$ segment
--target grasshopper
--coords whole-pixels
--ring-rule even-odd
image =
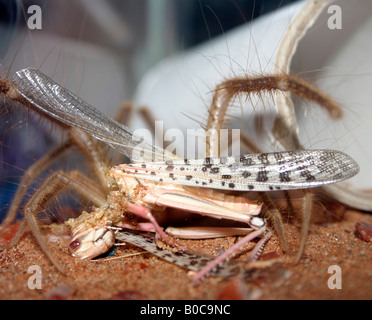
[[[111,189],[107,201],[91,214],[82,214],[79,218],[69,222],[73,235],[70,245],[73,255],[85,259],[91,259],[108,250],[115,242],[115,231],[114,227],[156,232],[157,239],[163,241],[169,246],[183,250],[169,234],[173,229],[164,230],[160,227],[152,213],[170,207],[221,219],[226,219],[243,222],[249,227],[243,233],[249,232],[241,241],[205,267],[193,278],[197,282],[235,252],[241,245],[258,237],[262,237],[255,247],[250,256],[251,261],[255,260],[271,235],[266,226],[265,220],[259,216],[261,205],[239,196],[229,196],[217,190],[240,191],[268,191],[312,188],[349,179],[359,171],[358,164],[349,156],[339,151],[331,150],[305,150],[243,155],[232,157],[213,157],[202,159],[179,159],[171,153],[153,145],[136,136],[125,126],[107,117],[75,95],[35,69],[25,69],[15,73],[11,80],[16,91],[38,111],[64,124],[77,129],[107,144],[132,160],[132,163],[113,166],[107,170],[107,180]],[[128,213],[147,219],[149,223],[134,223],[127,217]],[[200,236],[206,236],[205,232],[215,235],[214,230],[222,235],[221,229],[213,230],[206,228]],[[201,237],[193,232],[187,233],[185,237]],[[162,161],[152,161],[155,156]]]

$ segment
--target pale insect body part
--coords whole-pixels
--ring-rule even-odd
[[[121,178],[126,184],[129,179],[137,180],[138,185],[150,185],[151,181],[206,188],[247,191],[252,190],[266,190],[307,188],[340,181],[355,175],[358,171],[358,165],[349,157],[341,152],[329,150],[299,151],[222,158],[211,158],[195,160],[180,160],[165,151],[134,137],[129,129],[104,116],[92,107],[36,70],[26,69],[18,72],[13,76],[12,81],[17,91],[35,107],[62,122],[74,127],[81,129],[96,138],[107,143],[115,149],[133,158],[129,151],[138,151],[149,158],[153,158],[155,154],[164,156],[165,161],[156,163],[146,163],[115,166],[109,171],[117,183]],[[187,199],[185,191],[174,192],[162,187],[154,188],[154,195],[143,189],[143,195],[151,197],[150,203],[157,205],[168,205],[174,200],[173,207],[178,207],[179,203],[183,201],[182,208],[189,211],[188,202],[191,198],[197,203],[207,202],[201,197],[193,196]],[[255,216],[257,209],[253,213],[245,212],[246,222],[260,234],[253,233],[255,237],[266,232],[264,220]],[[88,242],[106,245],[112,241],[112,237],[100,231],[96,235],[88,237]],[[261,251],[261,246],[254,250],[255,255]],[[232,214],[231,219],[237,219],[238,214]],[[207,208],[204,214],[211,215]],[[148,211],[139,213],[147,215]]]

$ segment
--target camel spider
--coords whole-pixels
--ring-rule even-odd
[[[107,166],[97,141],[75,127],[69,127],[69,138],[59,146],[39,160],[27,170],[13,201],[7,216],[3,223],[2,228],[8,226],[15,218],[18,207],[30,183],[43,169],[54,161],[73,145],[77,145],[89,161],[100,182],[99,187],[89,178],[76,171],[67,172],[57,171],[44,181],[40,187],[32,196],[25,205],[23,213],[25,217],[21,228],[10,244],[15,245],[19,240],[27,224],[31,229],[33,234],[46,254],[59,271],[63,272],[63,268],[53,256],[50,251],[40,232],[36,217],[39,211],[57,194],[67,188],[73,190],[99,207],[93,214],[84,213],[77,219],[69,224],[73,230],[73,238],[70,244],[70,248],[83,258],[96,256],[106,250],[109,245],[113,243],[113,233],[104,228],[97,228],[97,217],[104,220],[103,225],[139,226],[144,230],[155,230],[166,243],[174,246],[173,239],[163,232],[149,210],[143,211],[133,202],[131,196],[124,200],[122,195],[115,192],[110,192],[107,187],[108,181],[105,173]],[[206,129],[218,129],[222,127],[227,106],[234,95],[243,92],[249,95],[253,93],[260,94],[265,91],[289,91],[303,98],[315,101],[325,108],[334,116],[340,116],[340,110],[334,101],[299,78],[283,75],[274,75],[252,78],[238,78],[225,81],[217,87],[210,111],[210,117]],[[344,154],[341,158],[332,159],[333,155],[331,151],[329,160],[324,158],[324,162],[336,160],[331,166],[332,179],[328,179],[326,183],[330,183],[346,179],[358,172],[358,165]],[[19,102],[29,108],[40,112],[38,104],[33,98],[20,94],[9,81],[3,79],[0,83],[0,93],[7,98]],[[305,199],[302,239],[296,260],[300,260],[305,244],[311,210],[312,197],[311,193],[307,193]],[[272,222],[285,250],[287,250],[282,221],[279,213],[273,213],[270,209],[268,217]],[[246,213],[246,222],[258,232],[252,232],[256,236],[264,231],[264,221],[255,216],[256,209],[252,208],[250,213]],[[57,117],[57,123],[64,125],[78,123],[63,117],[63,112],[58,116],[43,109],[47,112],[46,117]],[[80,128],[117,149],[116,142],[91,132],[88,127]],[[259,243],[253,251],[253,259],[261,252],[264,244],[269,238],[265,236]],[[316,180],[305,168],[300,170],[300,175],[304,181]],[[127,210],[137,215],[150,220],[150,224],[138,222],[130,215],[126,214]],[[208,149],[212,153],[216,148],[216,141],[210,139]],[[143,183],[136,178],[135,169],[134,174],[135,189]],[[300,182],[301,187],[311,187],[310,182]],[[245,201],[247,206],[258,206],[238,197],[239,201]],[[320,169],[322,162],[318,162],[319,173],[323,173],[327,170]],[[57,93],[65,89],[51,86]],[[268,185],[260,190],[273,190],[269,183]],[[267,195],[263,195],[262,199],[266,202],[271,198]],[[167,153],[168,159],[177,159],[172,155]],[[228,183],[230,190],[234,188],[234,183]],[[282,184],[291,181],[291,179],[283,179]],[[102,216],[102,212],[109,212],[109,216]],[[165,162],[169,167],[173,167],[171,162]],[[324,183],[314,181],[316,186]],[[113,171],[109,175],[115,175],[115,166]],[[115,182],[120,186],[119,180],[115,178]],[[157,147],[150,146],[151,151]],[[319,161],[323,161],[322,154]],[[221,177],[229,179],[226,175]],[[80,255],[82,248],[84,253]]]

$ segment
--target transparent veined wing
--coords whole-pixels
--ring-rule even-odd
[[[15,73],[11,79],[12,84],[18,92],[36,108],[40,111],[61,122],[84,131],[97,139],[106,143],[116,150],[124,154],[132,160],[150,161],[156,159],[175,159],[176,157],[172,154],[147,142],[141,138],[134,135],[130,129],[123,125],[108,117],[86,102],[65,88],[58,84],[38,70],[29,68],[21,70]]]

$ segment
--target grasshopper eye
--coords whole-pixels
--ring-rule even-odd
[[[79,240],[73,240],[75,241],[71,241],[69,245],[69,246],[72,251],[77,250],[78,246],[79,248],[81,244]]]
[[[255,215],[251,217],[250,224],[253,228],[257,228],[258,229],[264,226],[265,225],[265,221],[262,217]]]

